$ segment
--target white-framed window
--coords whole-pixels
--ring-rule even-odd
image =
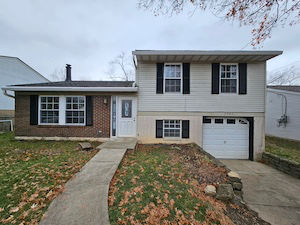
[[[172,137],[181,137],[181,120],[164,120],[163,129],[163,135],[165,138]]]
[[[167,93],[181,93],[182,89],[182,64],[180,63],[166,63],[164,66],[164,92]]]
[[[40,119],[40,123],[43,124],[59,124],[59,97],[57,96],[40,96]]]
[[[224,64],[220,64],[220,93],[237,93],[238,91],[238,64],[234,64],[222,63]]]
[[[66,121],[65,119],[66,124],[84,124],[85,122],[85,96],[66,96]]]
[[[85,125],[86,105],[86,96],[39,96],[39,120],[38,124],[43,125]]]

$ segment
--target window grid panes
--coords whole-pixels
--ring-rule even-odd
[[[180,137],[181,125],[181,121],[179,120],[164,120],[164,137]]]
[[[221,93],[237,93],[237,65],[221,65],[220,75],[221,83]]]
[[[84,124],[85,122],[85,97],[83,96],[79,96],[77,97],[66,97],[66,124]]]
[[[181,87],[182,71],[181,64],[166,64],[164,68],[164,73],[165,83],[164,81],[165,87],[165,92],[181,92]]]
[[[59,97],[56,97],[48,96],[46,97],[41,97],[40,100],[40,123],[45,124],[58,124],[59,122]]]

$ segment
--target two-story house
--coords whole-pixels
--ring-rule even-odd
[[[195,142],[212,155],[218,158],[247,159],[259,159],[264,149],[265,125],[266,61],[283,53],[280,51],[141,51],[133,51],[136,70],[136,82],[104,81],[71,81],[71,67],[67,66],[67,80],[63,82],[8,86],[1,89],[15,91],[16,99],[16,136],[20,139],[34,138],[63,139],[107,138],[122,137],[135,137],[142,143],[186,143]]]
[[[16,57],[4,56],[0,56],[0,87],[7,85],[23,84],[30,83],[34,83],[49,82],[49,80],[44,77],[39,73],[21,60]],[[0,95],[0,130],[5,130],[1,123],[3,122],[6,123],[14,120],[15,108],[15,103],[13,98],[9,98],[1,92]]]

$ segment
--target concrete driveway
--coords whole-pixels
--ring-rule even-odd
[[[300,225],[300,179],[295,178],[279,171],[273,168],[258,162],[255,162],[247,160],[221,160],[221,162],[227,166],[231,170],[237,172],[241,176],[243,184],[244,200],[251,209],[259,213],[260,217],[266,221],[275,225]]]

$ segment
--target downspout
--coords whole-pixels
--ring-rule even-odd
[[[8,90],[3,90],[3,94],[8,97],[15,98],[15,96],[13,95],[8,94],[7,91]]]

